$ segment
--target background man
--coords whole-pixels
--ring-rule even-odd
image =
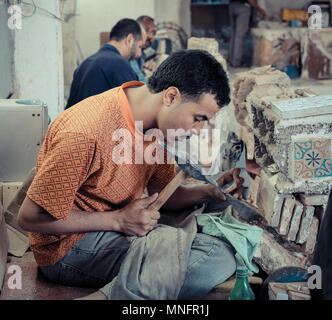
[[[147,63],[149,64],[149,69],[153,68],[149,75],[153,74],[152,73],[157,67],[172,51],[172,43],[170,39],[164,38],[156,38],[156,26],[153,18],[143,15],[136,19],[144,29],[146,32],[146,41],[143,48],[141,57],[135,59],[131,61],[131,65],[138,77],[139,81],[146,83],[147,79],[146,71]]]
[[[229,55],[228,59],[232,67],[241,67],[243,54],[244,45],[247,33],[249,29],[249,25],[251,13],[251,6],[253,6],[264,18],[268,19],[266,12],[257,4],[255,0],[230,0],[229,11],[231,30],[231,38]]]
[[[91,56],[81,63],[74,73],[74,78],[71,86],[70,95],[65,109],[66,109],[86,98],[103,92],[110,89],[118,86],[128,81],[137,80],[137,76],[131,67],[129,61],[141,56],[141,49],[145,42],[145,32],[135,20],[129,19],[122,19],[113,27],[110,33],[110,41],[102,46],[95,54]]]
[[[151,46],[155,40],[156,30],[156,26],[154,22],[154,19],[148,16],[141,16],[136,19],[136,20],[144,29],[146,33],[146,40],[144,45],[142,49],[142,55],[134,60],[133,59],[130,63],[133,69],[137,75],[139,81],[141,81],[145,83],[147,80],[144,75],[142,69],[146,58],[146,54],[144,52],[145,49],[148,49],[147,53],[148,52],[152,53],[156,50],[151,48]]]

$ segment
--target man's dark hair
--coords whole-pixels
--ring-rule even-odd
[[[207,93],[215,94],[217,103],[221,107],[230,103],[230,89],[227,75],[220,63],[214,57],[204,50],[183,50],[170,55],[155,71],[148,81],[147,85],[150,91],[154,93],[158,93],[172,86],[176,87],[185,98],[189,100],[198,100],[202,94]]]
[[[140,16],[135,20],[139,23],[150,23],[154,22],[154,19],[151,17],[146,15],[142,15]]]
[[[113,27],[110,32],[110,40],[113,40],[120,41],[126,37],[130,34],[133,34],[135,40],[141,39],[142,35],[141,27],[140,26],[138,22],[132,19],[130,19],[124,18],[126,19],[122,19],[116,23]]]

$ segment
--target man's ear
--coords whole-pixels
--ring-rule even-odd
[[[166,106],[170,106],[174,104],[175,103],[179,103],[181,100],[181,95],[180,91],[175,87],[173,86],[168,88],[164,91],[163,98],[163,104]]]
[[[125,42],[128,47],[131,47],[134,41],[134,37],[133,34],[130,33],[130,35],[129,33],[125,39]]]

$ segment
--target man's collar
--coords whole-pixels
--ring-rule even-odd
[[[101,49],[105,49],[110,50],[113,52],[117,53],[117,54],[121,55],[118,49],[112,45],[108,43],[105,43],[101,48]]]

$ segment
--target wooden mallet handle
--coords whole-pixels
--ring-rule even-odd
[[[187,176],[187,174],[181,170],[167,185],[164,189],[160,192],[156,201],[149,205],[148,209],[152,210],[156,210],[158,211],[165,203],[181,184],[183,183]]]

